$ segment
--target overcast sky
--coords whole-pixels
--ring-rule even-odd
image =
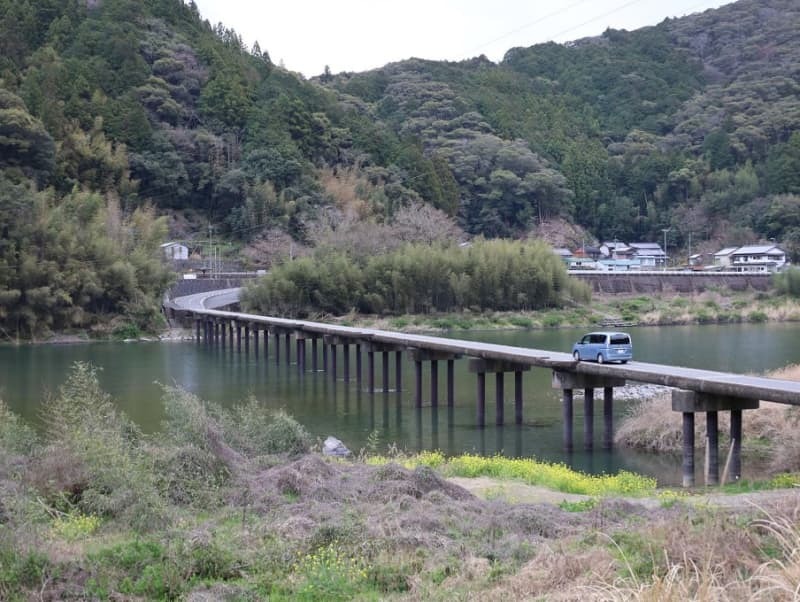
[[[202,16],[213,24],[220,22],[236,31],[249,47],[256,40],[263,51],[268,52],[272,61],[309,77],[320,74],[327,64],[333,72],[367,70],[412,57],[440,60],[460,60],[483,54],[497,63],[510,47],[531,45],[551,40],[562,42],[600,34],[608,27],[630,30],[660,22],[665,18],[681,16],[728,4],[730,0],[396,0],[239,0],[195,0]]]

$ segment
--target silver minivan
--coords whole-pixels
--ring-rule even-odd
[[[588,333],[573,345],[572,354],[576,361],[584,360],[595,361],[599,363],[614,362],[625,363],[632,359],[632,346],[630,334],[622,332],[608,332],[603,331]]]

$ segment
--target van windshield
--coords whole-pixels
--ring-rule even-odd
[[[630,340],[629,336],[625,335],[612,335],[610,338],[610,345],[630,345]]]

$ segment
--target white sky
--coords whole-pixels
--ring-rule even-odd
[[[667,17],[677,17],[728,4],[732,0],[393,0],[247,0],[195,0],[202,17],[214,24],[220,22],[237,32],[249,47],[256,40],[263,51],[268,52],[272,61],[309,77],[320,74],[327,64],[332,72],[368,70],[411,57],[439,60],[461,60],[483,54],[498,63],[509,48],[550,41],[563,42],[600,34],[608,27],[631,30],[660,22]]]

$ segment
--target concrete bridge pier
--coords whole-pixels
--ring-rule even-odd
[[[200,343],[201,337],[201,326],[200,322],[201,322],[196,316],[194,320],[195,326],[195,339],[198,344]]]
[[[302,376],[305,372],[306,352],[306,339],[308,335],[304,331],[296,330],[294,334],[296,342],[296,362],[298,367],[298,371]]]
[[[258,324],[252,324],[253,349],[255,358],[258,359],[260,354],[260,344],[259,337],[260,339]]]
[[[311,350],[312,362],[312,371],[317,373],[318,367],[318,338],[320,338],[316,336],[311,336],[312,342]]]
[[[730,480],[739,480],[741,474],[742,410],[757,409],[760,404],[758,399],[745,398],[674,389],[672,393],[672,410],[683,414],[683,448],[682,483],[685,488],[695,486],[694,454],[695,440],[695,413],[706,412],[707,447],[705,469],[705,485],[716,485],[720,484],[719,465],[719,442],[718,415],[719,411],[730,411],[730,432],[731,446],[726,463]]]
[[[270,328],[274,338],[275,356],[275,362],[277,366],[280,362],[280,339],[281,333],[279,329],[275,328]]]
[[[236,342],[236,349],[238,353],[241,353],[242,347],[242,326],[240,322],[236,321],[235,320]]]
[[[291,331],[285,329],[284,335],[286,351],[285,355],[286,361],[287,366],[291,364]]]
[[[449,368],[451,363],[461,356],[448,352],[413,348],[408,350],[415,365],[415,407],[422,407],[422,362],[430,362],[430,398],[432,407],[438,407],[439,391],[439,370],[438,365],[439,361],[448,361],[447,379],[448,405],[452,407],[454,391],[454,385],[453,370]],[[399,384],[401,374],[398,370],[397,379]]]
[[[505,372],[511,372],[515,374],[514,384],[515,388],[515,423],[522,424],[522,401],[523,397],[522,384],[522,372],[530,370],[530,366],[501,360],[474,359],[469,359],[468,370],[478,375],[478,426],[485,427],[485,373],[495,373],[495,425],[503,425],[505,421],[504,411],[505,397]]]
[[[324,362],[330,369],[332,380],[336,381],[338,377],[337,372],[338,368],[337,363],[337,345],[342,344],[344,354],[349,354],[349,345],[350,339],[340,337],[333,335],[323,335],[323,354]],[[349,358],[343,361],[347,364],[348,380],[349,378]],[[329,355],[324,351],[329,348]]]
[[[563,437],[564,449],[568,451],[573,451],[574,389],[584,389],[584,448],[591,451],[594,446],[594,389],[601,387],[604,391],[604,422],[603,447],[611,448],[613,440],[613,388],[626,385],[625,379],[613,377],[575,373],[559,370],[553,370],[552,387],[562,390],[562,405],[564,425]]]
[[[342,343],[343,367],[343,379],[345,383],[350,383],[350,347],[349,342],[346,341]]]
[[[390,380],[390,364],[389,357],[391,352],[396,352],[400,358],[403,347],[396,345],[375,343],[371,341],[362,341],[356,345],[357,375],[357,379],[360,384],[361,378],[361,347],[363,346],[367,352],[367,370],[368,388],[371,393],[375,390],[375,352],[381,353],[382,367],[382,391],[387,394],[391,389]],[[397,382],[397,387],[400,387],[400,381],[402,374],[401,360],[396,359],[395,367],[396,371],[395,377]]]
[[[244,340],[245,354],[249,357],[250,349],[250,341],[251,337],[250,328],[250,324],[245,322],[244,327]]]

